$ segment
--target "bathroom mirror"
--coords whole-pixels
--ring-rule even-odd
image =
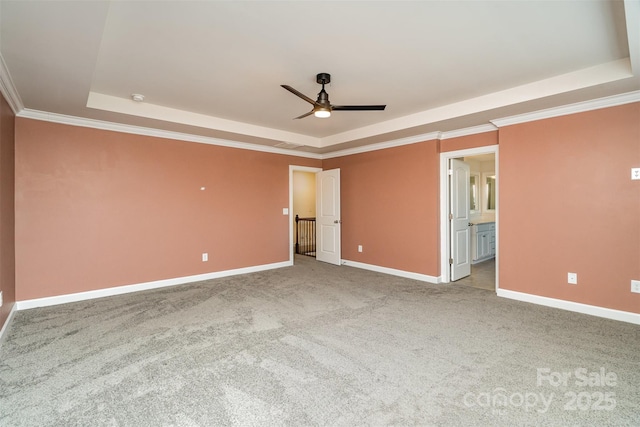
[[[473,172],[470,176],[470,181],[469,190],[470,192],[469,197],[469,201],[470,213],[472,214],[480,212],[479,188],[480,184],[480,178],[479,174],[473,174]]]
[[[496,204],[496,179],[495,172],[487,172],[483,174],[483,209],[481,209],[485,212],[494,212]]]

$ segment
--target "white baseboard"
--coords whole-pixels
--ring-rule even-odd
[[[497,289],[498,296],[515,300],[537,304],[595,316],[640,325],[640,314],[590,305],[574,302],[535,295],[502,289]]]
[[[189,276],[115,287],[83,292],[35,299],[20,301],[16,302],[17,310],[23,310],[40,307],[56,305],[118,295],[135,292],[155,289],[189,283],[231,276],[256,272],[285,267],[294,265],[291,261],[282,262],[262,265]]]
[[[9,327],[10,323],[11,323],[16,311],[17,311],[17,304],[14,303],[14,304],[3,326],[0,330],[0,346],[2,345],[3,339],[5,334]]]
[[[341,264],[348,266],[378,272],[411,279],[432,283],[436,284],[441,283],[441,278],[413,272],[406,271],[385,267],[374,265],[353,261],[343,259]]]

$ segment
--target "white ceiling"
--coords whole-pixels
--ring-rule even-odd
[[[272,146],[281,142],[304,144],[298,150],[319,153],[438,131],[448,131],[486,124],[492,119],[640,90],[640,1],[197,1],[0,1],[0,51],[25,112],[38,111]],[[315,100],[320,87],[314,80],[317,72],[331,73],[332,81],[326,89],[333,104],[387,104],[386,111],[336,112],[328,119],[292,119],[310,110],[311,106],[279,86],[287,83]],[[145,94],[145,102],[137,103],[131,100],[131,93]]]

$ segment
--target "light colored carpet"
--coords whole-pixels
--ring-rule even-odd
[[[293,267],[96,300],[18,312],[0,349],[0,426],[142,426],[301,425],[324,426],[391,425],[512,426],[525,425],[640,425],[640,330],[638,326],[499,298],[490,292],[461,285],[434,285],[347,267],[331,266],[300,256]],[[606,384],[584,385],[581,376],[596,379],[604,369]],[[549,384],[564,375],[567,383]]]

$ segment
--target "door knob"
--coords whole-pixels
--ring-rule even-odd
[[[334,223],[338,224],[342,222],[341,220],[334,220]]]

